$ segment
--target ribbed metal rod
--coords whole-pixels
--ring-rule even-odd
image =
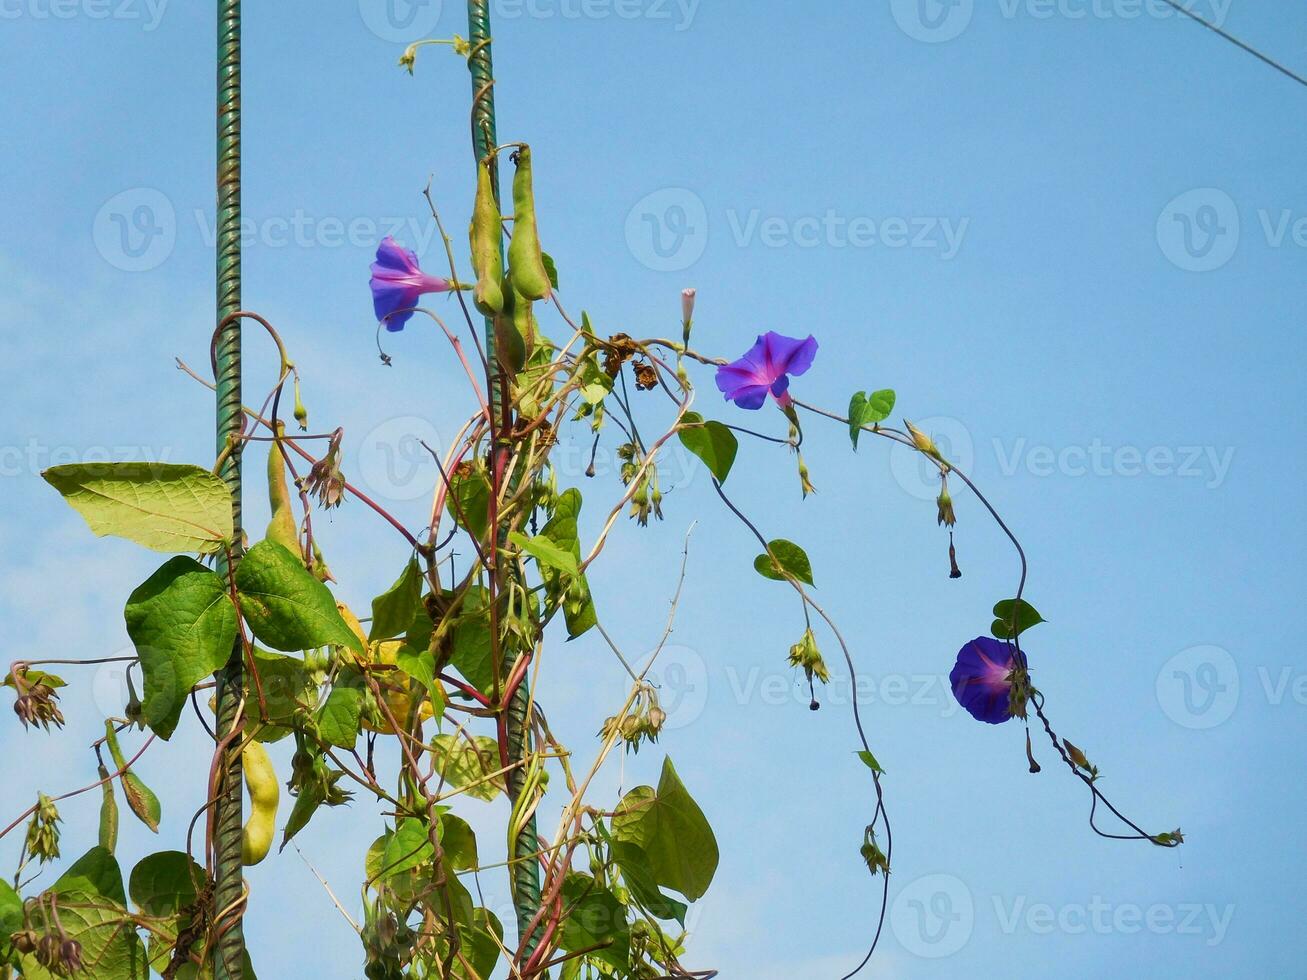
[[[217,323],[241,308],[241,256],[240,233],[241,205],[241,67],[240,0],[218,0],[217,179]],[[243,980],[244,941],[241,917],[216,923],[219,912],[241,909],[243,889],[242,846],[242,770],[240,754],[232,751],[224,761],[221,787],[215,808],[215,845],[216,880],[213,904],[216,924],[224,930],[213,951],[215,980]],[[218,454],[224,460],[219,474],[231,489],[235,532],[232,560],[239,554],[242,520],[241,445],[232,440],[242,429],[241,361],[241,320],[233,319],[223,327],[216,344],[216,429]],[[220,737],[233,729],[244,684],[241,646],[238,640],[228,664],[217,677],[217,730]]]
[[[478,164],[497,143],[489,0],[468,0],[469,35],[472,51],[469,61],[474,97],[472,121],[474,151]],[[518,859],[513,876],[514,889],[513,899],[520,938],[526,933],[541,904],[541,888],[537,823],[534,814],[519,834],[514,858]],[[508,710],[507,721],[510,762],[519,762],[529,750],[528,711],[531,696],[526,681],[517,688]],[[486,318],[485,343],[490,370],[499,375],[493,318]],[[517,766],[508,775],[508,795],[515,804],[526,776],[525,767]],[[491,407],[494,418],[502,418],[504,399],[502,382],[491,385]],[[497,199],[500,185],[497,159],[491,162],[490,172]],[[525,940],[524,948],[527,954],[534,952],[538,938],[538,930]],[[512,665],[506,662],[505,671]]]

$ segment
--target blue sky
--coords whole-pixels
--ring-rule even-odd
[[[1111,798],[1150,830],[1184,827],[1190,843],[1173,852],[1091,836],[1084,790],[1039,747],[1044,774],[1028,775],[1018,726],[982,727],[956,708],[944,681],[961,643],[988,629],[990,605],[1014,591],[1016,560],[975,500],[957,492],[962,580],[952,583],[926,477],[915,463],[868,438],[854,456],[840,427],[809,424],[804,446],[819,494],[801,502],[792,460],[776,446],[745,444],[727,489],[767,533],[803,543],[814,562],[818,597],[853,643],[869,735],[883,766],[896,846],[889,926],[871,976],[1291,976],[1303,972],[1300,743],[1307,711],[1307,668],[1301,656],[1303,413],[1290,408],[1303,366],[1302,298],[1307,245],[1302,88],[1150,0],[892,0],[891,4],[627,0],[500,0],[495,4],[500,137],[533,143],[545,246],[560,264],[563,301],[609,332],[675,335],[679,289],[699,287],[698,346],[734,357],[763,329],[818,336],[822,352],[795,392],[838,411],[856,389],[895,387],[901,412],[938,435],[1013,523],[1032,557],[1028,595],[1049,620],[1026,640],[1053,721],[1103,769]],[[125,543],[96,540],[38,476],[42,467],[83,457],[211,462],[211,398],[171,363],[204,364],[212,322],[213,90],[211,5],[138,0],[0,0],[0,154],[8,188],[0,240],[1,607],[10,658],[121,654],[123,600],[158,562]],[[406,39],[466,32],[455,3],[350,2],[245,5],[245,302],[279,325],[301,370],[315,426],[344,425],[350,474],[418,528],[434,478],[413,438],[449,439],[467,410],[456,362],[417,325],[387,342],[395,367],[377,362],[366,282],[372,249],[388,230],[441,266],[420,193],[428,178],[451,228],[462,228],[470,202],[466,74],[447,49],[425,48],[413,79],[394,65]],[[866,950],[880,887],[857,862],[869,808],[841,667],[818,714],[783,658],[803,630],[797,604],[749,569],[757,549],[681,453],[668,462],[667,521],[646,531],[621,521],[596,596],[614,638],[636,656],[657,642],[691,522],[689,571],[671,646],[658,672],[672,719],[660,746],[606,769],[597,800],[655,778],[665,750],[714,823],[723,855],[715,886],[695,912],[692,964],[755,980],[839,977]],[[361,977],[356,941],[305,863],[291,851],[252,872],[250,939],[260,976]],[[36,795],[91,781],[90,741],[120,695],[112,670],[70,670],[63,735],[24,734],[5,710],[0,782],[15,814]],[[583,757],[623,691],[620,668],[595,637],[551,650],[540,695],[557,733]],[[360,607],[392,581],[406,556],[359,505],[319,523],[344,598]],[[161,838],[127,830],[124,863],[156,846],[178,847],[201,795],[203,743],[193,724],[141,764],[166,806]],[[317,818],[299,844],[351,910],[379,818],[362,802]],[[1283,4],[1198,0],[1194,9],[1298,68],[1307,68],[1307,13]],[[781,417],[724,407],[702,374],[699,406],[714,416],[784,434]],[[67,852],[93,837],[95,802],[66,805]],[[610,464],[586,489],[591,530],[616,489]],[[501,808],[470,803],[487,854],[496,851]],[[271,383],[273,354],[251,335],[249,389]],[[487,901],[503,907],[505,887],[486,878]],[[564,457],[579,480],[580,441]]]

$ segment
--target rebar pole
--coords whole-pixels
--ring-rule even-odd
[[[240,232],[241,206],[241,69],[240,0],[218,0],[217,179],[217,323],[224,324],[216,340],[216,367],[217,449],[222,462],[219,474],[231,490],[234,528],[232,562],[238,558],[242,536],[241,442],[236,438],[242,430],[241,359],[241,320],[227,318],[241,308],[241,255]],[[219,936],[212,951],[214,980],[242,980],[244,970],[242,832],[242,769],[240,753],[228,749],[223,760],[214,819],[215,882],[212,920]],[[243,694],[242,649],[238,638],[229,662],[217,676],[217,733],[220,740],[235,728]],[[226,560],[220,570],[226,576]]]
[[[468,0],[470,54],[469,61],[474,97],[472,120],[473,147],[477,163],[484,159],[497,144],[489,0]],[[541,888],[537,823],[534,813],[517,837],[513,879],[513,899],[520,941],[527,956],[534,952],[538,941],[538,929],[528,937],[526,934],[541,905]],[[510,765],[520,762],[529,750],[528,714],[530,699],[528,683],[524,680],[516,689],[507,711],[508,750]],[[487,317],[485,323],[485,345],[489,370],[495,376],[489,388],[493,418],[502,419],[505,405],[504,378],[497,359],[493,318]],[[526,776],[526,767],[517,764],[507,775],[508,798],[515,804],[521,793]],[[490,174],[496,198],[500,200],[499,161],[490,159]],[[504,667],[512,666],[510,656]]]

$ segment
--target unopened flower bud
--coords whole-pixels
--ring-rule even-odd
[[[933,440],[909,421],[905,420],[905,424],[914,445],[919,451],[933,459],[943,462],[942,455]]]
[[[407,47],[401,56],[398,63],[401,67],[405,68],[411,75],[414,74],[414,70],[417,52],[418,44],[414,43]]]
[[[801,487],[804,499],[811,493],[817,492],[810,479],[809,471],[801,454],[798,454],[798,469],[801,482]]]

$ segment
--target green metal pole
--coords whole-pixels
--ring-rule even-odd
[[[497,144],[489,0],[468,0],[469,38],[472,49],[469,61],[474,97],[472,121],[474,151],[478,164]],[[517,838],[516,854],[509,857],[517,859],[513,876],[514,888],[513,898],[520,938],[524,937],[542,904],[537,824],[534,814]],[[524,681],[517,689],[509,706],[507,721],[510,764],[521,761],[528,750],[529,727],[527,721],[530,698],[528,684]],[[502,419],[504,407],[503,379],[496,354],[493,318],[485,321],[485,345],[489,369],[496,377],[490,386],[492,415]],[[516,803],[526,777],[525,767],[517,766],[508,774],[508,795]],[[498,159],[491,162],[490,172],[497,200],[500,198]],[[539,936],[538,929],[523,943],[526,954],[534,952]]]
[[[240,236],[241,190],[240,142],[241,130],[241,75],[240,0],[218,0],[217,211],[217,315],[219,324],[241,308],[241,255]],[[242,767],[239,752],[227,752],[215,808],[215,858],[214,923],[223,931],[213,951],[214,980],[242,980],[244,971],[242,838]],[[241,320],[233,319],[220,331],[216,346],[217,445],[223,463],[219,474],[232,492],[234,527],[233,561],[239,552],[241,539],[241,443],[233,440],[242,428],[241,359]],[[233,729],[244,689],[242,650],[238,639],[228,664],[217,677],[217,731],[220,739]],[[230,917],[221,922],[216,917],[224,911]]]

